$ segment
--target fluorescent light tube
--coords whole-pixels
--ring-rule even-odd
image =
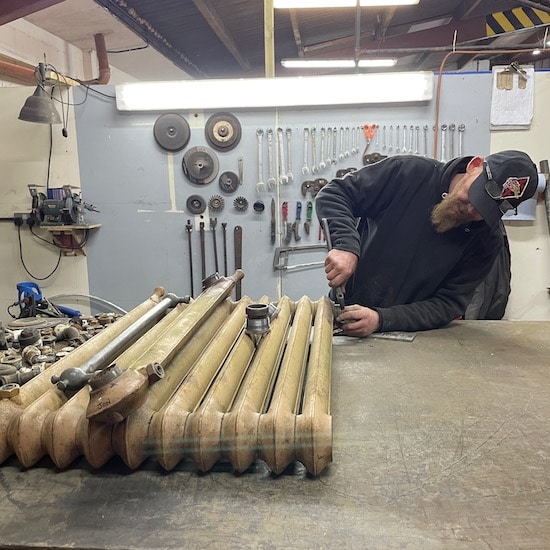
[[[381,59],[363,59],[358,61],[358,67],[373,67],[371,68],[390,67],[395,66],[398,60],[394,58],[389,58],[385,59],[379,58]]]
[[[345,105],[430,101],[434,92],[434,72],[411,72],[368,73],[349,75],[339,75],[263,78],[189,80],[173,82],[140,82],[123,84],[115,86],[117,110],[122,111],[158,111],[181,110],[278,108],[304,106]]]
[[[354,7],[356,6],[356,0],[273,0],[273,4],[274,8],[281,9],[310,8],[331,8]],[[419,4],[419,0],[360,0],[360,7],[379,6],[388,6],[411,5]]]
[[[286,68],[352,68],[356,67],[354,59],[301,59],[285,59],[281,60],[281,65]]]

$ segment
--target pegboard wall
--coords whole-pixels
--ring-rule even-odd
[[[188,126],[187,142],[181,150],[167,150],[155,136],[155,124],[164,113],[118,113],[114,100],[114,87],[101,86],[102,95],[74,90],[75,110],[83,198],[97,206],[101,213],[90,213],[87,220],[103,224],[91,236],[87,246],[90,293],[108,299],[127,309],[135,306],[157,286],[180,295],[200,293],[203,268],[207,276],[217,271],[223,276],[226,266],[230,275],[239,264],[245,272],[241,292],[256,300],[265,295],[275,300],[284,294],[295,300],[306,294],[315,300],[329,290],[321,264],[326,250],[291,251],[286,258],[287,269],[274,269],[274,262],[284,266],[286,256],[274,254],[279,247],[300,247],[324,244],[314,207],[316,190],[342,171],[363,167],[363,155],[390,156],[403,153],[433,156],[435,100],[420,104],[281,109],[223,111],[178,112]],[[489,120],[492,76],[488,73],[454,73],[443,75],[439,118],[437,159],[449,160],[460,153],[466,155],[489,154]],[[373,124],[378,128],[366,151],[367,141],[362,127]],[[302,208],[298,232],[288,231],[283,211],[291,228],[298,208]],[[239,130],[228,148],[224,145],[227,118],[230,131]],[[235,259],[235,244],[242,237],[242,260]],[[275,236],[272,240],[272,203],[275,211]],[[295,264],[315,264],[295,269]],[[161,130],[168,136],[172,129]]]

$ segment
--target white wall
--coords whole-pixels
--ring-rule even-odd
[[[550,320],[550,295],[548,291],[550,284],[550,237],[544,201],[542,199],[537,205],[535,222],[505,222],[507,233],[509,238],[512,257],[512,289],[505,317],[514,320]],[[550,141],[548,137],[548,122],[550,118],[550,72],[536,72],[535,77],[535,96],[533,121],[529,130],[507,131],[493,131],[491,137],[491,152],[507,149],[518,149],[526,151],[540,168],[540,160],[550,160]]]

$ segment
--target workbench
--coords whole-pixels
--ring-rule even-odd
[[[413,342],[334,337],[332,390],[333,462],[318,478],[308,476],[298,463],[276,478],[261,461],[239,476],[222,462],[207,474],[199,474],[191,463],[183,463],[167,474],[152,460],[133,472],[115,458],[100,470],[92,470],[82,458],[61,472],[47,459],[25,471],[13,456],[0,467],[0,547],[52,547],[125,549],[276,548],[548,548],[550,539],[550,322],[458,321],[443,329],[418,333]]]

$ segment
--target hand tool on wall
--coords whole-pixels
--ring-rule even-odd
[[[217,218],[210,218],[210,228],[212,232],[213,242],[214,259],[215,265],[215,272],[219,274],[218,256],[217,249],[216,230],[217,222]]]
[[[407,127],[405,123],[402,128],[403,130],[403,145],[402,150],[403,154],[406,154],[408,152],[407,145]]]
[[[200,240],[201,254],[201,272],[202,280],[206,279],[206,265],[205,242],[205,235],[204,222],[201,221],[199,225]]]
[[[224,272],[224,276],[228,277],[228,271],[227,250],[227,225],[226,221],[221,223],[222,228],[223,240],[223,250]]]
[[[303,131],[303,159],[302,174],[304,175],[309,174],[310,170],[308,165],[309,151],[308,153],[309,145],[309,128],[305,127]]]
[[[447,128],[448,128],[447,124],[442,124],[441,127],[441,155],[440,160],[441,162],[445,162],[447,161],[446,140]]]
[[[310,131],[311,142],[312,152],[312,160],[311,171],[313,174],[317,174],[319,170],[317,163],[316,139],[316,129],[314,126]]]
[[[343,311],[345,307],[345,286],[339,286],[333,289],[335,294],[336,301],[336,305],[339,307],[340,311]],[[327,218],[322,218],[321,222],[323,229],[327,245],[328,251],[332,250],[332,244],[328,222]]]
[[[301,219],[301,215],[302,205],[301,201],[297,201],[296,206],[295,222],[292,225],[292,232],[293,230],[295,240],[297,241],[301,240],[301,237],[299,233],[299,227]]]
[[[389,142],[388,151],[391,152],[392,152],[393,148],[393,125],[390,125],[389,130]],[[398,152],[397,150],[396,152]]]
[[[290,241],[292,236],[292,225],[288,221],[288,202],[284,201],[281,207],[282,217],[284,232],[283,242],[287,245]]]
[[[429,128],[427,124],[426,123],[423,127],[424,135],[424,157],[428,157],[428,130]]]
[[[277,138],[278,174],[278,181],[280,185],[285,185],[288,183],[288,179],[286,171],[286,167],[284,155],[283,133],[283,129],[279,127],[277,130]]]
[[[332,133],[332,153],[331,164],[336,164],[338,160],[337,155],[337,128],[333,126]]]
[[[331,152],[332,142],[334,138],[333,137],[333,131],[331,127],[330,126],[327,130],[327,138],[326,153],[325,162],[327,166],[331,164],[332,163]]]
[[[235,226],[234,231],[234,249],[235,271],[236,271],[242,268],[242,226]],[[236,300],[241,300],[241,280],[239,279],[235,285],[235,290]]]
[[[396,128],[396,145],[395,150],[396,154],[399,154],[401,150],[400,145],[400,125],[397,125]]]
[[[292,150],[291,146],[292,138],[292,128],[287,128],[285,133],[286,135],[287,160],[288,167],[287,172],[287,177],[289,183],[293,181],[294,177],[292,170]]]
[[[344,154],[344,127],[340,127],[339,130],[339,150],[338,156],[337,158],[339,162],[343,161],[345,157]]]
[[[319,169],[323,171],[326,167],[325,157],[326,155],[326,130],[323,126],[320,131],[320,154]]]
[[[271,219],[270,228],[271,244],[275,244],[276,240],[276,211],[275,200],[273,197],[271,200]]]
[[[268,154],[268,177],[267,182],[268,188],[273,189],[276,185],[277,181],[274,176],[274,169],[273,146],[273,130],[268,128],[267,132]]]
[[[256,185],[256,192],[259,194],[263,192],[265,188],[265,184],[263,181],[263,133],[264,133],[262,129],[256,129],[257,142],[257,146],[258,168],[258,181]]]
[[[414,154],[417,155],[419,154],[419,148],[420,132],[420,128],[417,124],[417,126],[415,126],[415,147]]]
[[[307,235],[311,234],[310,233],[311,223],[312,219],[313,205],[312,201],[308,201],[307,203],[306,210],[306,220],[304,223],[304,229]]]
[[[243,185],[244,171],[244,159],[241,155],[238,158],[238,169],[239,181],[239,185]]]
[[[365,148],[363,152],[363,162],[365,165],[365,158],[370,144],[372,140],[376,133],[377,128],[377,124],[366,124],[361,126],[363,132],[366,139],[366,144]]]
[[[455,156],[455,146],[454,144],[455,140],[455,134],[456,126],[453,122],[449,126],[449,160],[454,158]]]
[[[346,127],[345,130],[344,137],[345,135],[344,155],[345,158],[349,158],[351,156],[350,149],[350,131],[349,127]]]
[[[190,280],[190,287],[191,291],[190,293],[193,298],[194,296],[193,272],[193,267],[192,244],[192,236],[191,238],[192,230],[192,225],[190,220],[187,220],[187,223],[185,227],[188,235],[188,248],[189,258]]]
[[[461,157],[463,156],[463,137],[465,129],[465,125],[461,123],[458,127],[458,156]]]
[[[414,145],[413,143],[414,139],[414,126],[412,125],[410,125],[409,130],[410,130],[409,143],[409,151],[408,149],[409,154],[412,154],[413,153]]]

